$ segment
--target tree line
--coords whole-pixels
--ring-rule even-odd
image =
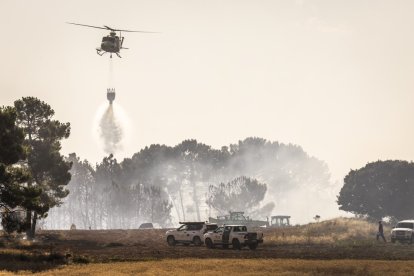
[[[104,157],[100,163],[92,165],[86,160],[82,160],[74,153],[66,157],[61,154],[61,141],[70,136],[70,124],[54,120],[54,111],[48,104],[34,97],[25,97],[14,102],[14,106],[0,107],[0,209],[2,226],[7,231],[25,231],[29,238],[33,237],[39,219],[50,228],[66,228],[73,222],[81,228],[103,229],[108,228],[134,228],[143,222],[152,222],[164,226],[170,225],[172,217],[182,220],[204,220],[210,215],[226,213],[230,211],[244,211],[259,218],[269,216],[286,194],[312,191],[311,199],[315,203],[331,184],[329,171],[325,163],[309,155],[299,146],[268,141],[257,137],[250,137],[231,145],[216,149],[195,140],[186,140],[175,146],[154,144],[147,147],[120,162],[112,155]],[[395,220],[414,217],[411,196],[414,191],[414,163],[400,160],[388,160],[369,163],[362,168],[350,171],[345,177],[343,186],[337,198],[339,209],[372,219],[388,217]],[[292,205],[299,204],[303,199],[298,197]]]
[[[111,154],[93,167],[86,159],[82,161],[74,154],[69,156],[68,161],[72,162],[72,179],[67,188],[70,192],[63,205],[51,211],[46,224],[47,228],[64,228],[73,223],[78,227],[87,229],[118,228],[135,228],[145,222],[153,222],[163,227],[171,225],[173,216],[179,221],[194,220],[200,221],[207,220],[209,216],[228,213],[230,211],[243,211],[258,218],[264,219],[271,214],[278,197],[291,190],[300,189],[300,187],[320,184],[317,180],[324,184],[329,184],[329,172],[324,162],[308,156],[299,146],[270,142],[261,138],[251,137],[234,144],[217,149],[194,140],[186,140],[175,146],[169,146],[156,144],[146,147],[134,155],[119,162]],[[266,203],[264,200],[267,195],[270,199]],[[273,198],[271,194],[278,194]],[[315,176],[323,172],[319,177]]]
[[[104,157],[102,161],[94,165],[74,154],[65,157],[61,153],[61,141],[70,136],[70,124],[54,120],[54,111],[48,104],[34,97],[25,97],[15,102],[13,107],[0,108],[1,121],[0,126],[0,211],[4,229],[24,231],[32,238],[39,220],[48,228],[68,228],[72,222],[80,228],[102,229],[107,228],[134,228],[143,222],[153,222],[163,226],[169,225],[173,217],[179,220],[206,220],[208,216],[221,215],[230,211],[243,211],[258,218],[269,216],[287,194],[295,194],[299,191],[312,191],[312,202],[317,202],[331,184],[329,170],[324,162],[307,154],[300,146],[269,141],[258,137],[251,137],[217,149],[194,140],[186,140],[174,146],[152,144],[120,162],[112,155]],[[292,205],[300,203],[304,199],[296,198]]]

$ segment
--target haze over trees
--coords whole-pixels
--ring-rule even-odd
[[[325,163],[308,155],[299,146],[270,142],[261,138],[248,138],[235,144],[217,149],[194,140],[186,140],[173,147],[155,144],[145,148],[120,162],[110,155],[94,166],[73,154],[69,156],[68,161],[73,162],[72,179],[68,186],[70,193],[61,207],[53,209],[46,221],[46,228],[68,228],[71,223],[75,223],[78,228],[135,228],[145,222],[152,222],[166,227],[176,221],[194,220],[206,220],[209,216],[222,215],[232,211],[245,211],[247,215],[253,215],[258,219],[266,219],[277,208],[283,207],[293,194],[295,201],[287,202],[291,205],[301,205],[301,193],[311,192],[315,202],[327,193],[320,192],[330,188],[329,172]],[[232,189],[225,200],[218,199],[222,189]],[[309,221],[315,213],[310,211]],[[313,208],[319,208],[316,203]]]
[[[408,219],[414,217],[414,202],[412,197],[414,194],[414,163],[405,161],[395,160],[390,160],[386,161],[380,161],[369,163],[364,167],[360,169],[350,171],[344,180],[344,185],[341,190],[338,197],[338,204],[340,209],[346,211],[359,215],[368,217],[377,220],[387,217],[397,220]]]
[[[329,171],[325,163],[307,154],[299,146],[268,141],[261,138],[251,137],[234,144],[217,149],[194,140],[186,140],[175,146],[168,146],[155,144],[145,148],[120,162],[112,155],[105,157],[100,163],[92,165],[86,160],[82,160],[74,153],[67,157],[61,156],[61,141],[69,137],[70,125],[53,119],[54,111],[48,104],[32,97],[26,97],[15,101],[15,107],[1,108],[2,121],[0,125],[2,129],[0,157],[0,201],[3,217],[1,221],[27,232],[28,238],[33,238],[38,220],[47,228],[68,228],[73,223],[83,229],[135,228],[144,222],[152,222],[166,227],[178,221],[191,220],[207,220],[209,216],[222,215],[230,211],[244,211],[258,219],[264,219],[275,211],[280,215],[289,206],[287,214],[294,216],[303,213],[304,194],[312,196],[312,208],[319,211],[318,204],[331,186]],[[307,207],[309,221],[314,212]],[[296,213],[292,205],[297,207]]]
[[[243,177],[238,177],[227,183],[221,183],[217,186],[213,185],[209,185],[209,196],[207,200],[208,205],[216,210],[220,213],[225,213],[231,210],[249,210],[249,212],[253,212],[264,198],[267,188],[266,184],[260,183],[257,180],[242,176]]]

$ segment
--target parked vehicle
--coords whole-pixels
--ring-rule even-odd
[[[414,220],[404,220],[399,222],[398,222],[396,226],[391,230],[391,242],[394,243],[397,241],[404,242],[413,243],[414,241]]]
[[[168,230],[166,233],[166,238],[168,245],[173,246],[177,244],[181,244],[188,245],[193,244],[199,246],[203,244],[204,240],[204,234],[210,231],[214,231],[218,227],[217,224],[212,223],[200,222],[180,222],[181,226],[176,229]]]
[[[263,233],[259,232],[248,232],[246,225],[224,225],[226,226],[219,227],[215,230],[211,232],[204,234],[205,245],[209,248],[213,248],[218,245],[228,248],[229,245],[231,245],[233,249],[240,249],[245,246],[247,246],[252,250],[256,249],[259,243],[263,243]]]
[[[153,229],[154,227],[152,223],[142,223],[139,227],[139,229]]]
[[[229,215],[219,216],[216,218],[209,217],[209,222],[212,223],[216,223],[219,225],[244,225],[250,227],[259,227],[268,226],[270,222],[266,221],[254,220],[250,218],[248,217],[250,216],[244,216],[244,212],[229,212]]]
[[[275,216],[271,216],[270,224],[269,227],[289,227],[290,225],[290,216],[282,215],[279,215]]]

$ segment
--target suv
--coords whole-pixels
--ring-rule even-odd
[[[182,225],[179,228],[166,231],[166,237],[168,245],[173,246],[179,243],[186,245],[193,244],[197,246],[202,245],[204,240],[203,235],[209,231],[214,231],[218,227],[217,224],[208,223],[204,222],[178,222]]]
[[[404,220],[399,222],[398,222],[396,226],[391,230],[391,242],[395,244],[395,241],[414,243],[414,220]]]
[[[217,245],[221,245],[225,248],[228,248],[229,245],[232,245],[233,249],[240,249],[245,246],[247,246],[252,250],[256,249],[259,243],[263,243],[263,233],[259,232],[248,232],[246,225],[224,225],[226,226],[218,227],[215,231],[204,234],[205,243],[208,248],[213,248]]]

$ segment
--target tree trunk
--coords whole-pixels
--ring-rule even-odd
[[[179,189],[180,202],[182,211],[183,218],[184,222],[186,220],[185,217],[185,211],[183,202],[183,198],[181,189],[181,185]]]
[[[195,169],[193,165],[190,178],[191,184],[193,188],[193,200],[195,205],[197,218],[197,221],[200,221],[200,212],[198,200],[197,189],[197,185],[195,175]]]
[[[27,225],[26,234],[27,238],[31,239],[31,230],[32,218],[32,214],[30,210],[27,210],[26,213],[26,227]]]
[[[27,237],[29,240],[33,240],[35,238],[35,234],[37,219],[37,214],[35,211],[32,216],[32,214],[31,211],[27,211],[26,223],[28,223],[28,228],[26,232]]]

